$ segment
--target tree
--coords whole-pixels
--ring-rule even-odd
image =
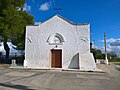
[[[23,41],[24,35],[25,26],[29,23],[27,22],[32,22],[28,20],[28,19],[32,17],[33,20],[33,17],[32,16],[28,17],[28,18],[26,17],[30,15],[28,14],[24,11],[18,10],[18,9],[22,8],[25,2],[25,0],[0,0],[0,38],[4,45],[4,48],[6,52],[6,58],[9,58],[9,53],[10,49],[7,43],[8,41],[12,41],[15,45],[14,41],[15,43],[15,40],[19,40],[22,43],[24,40]],[[21,45],[16,45],[19,46]]]
[[[90,43],[90,48],[91,54],[92,52],[95,59],[95,63],[96,61],[96,59],[104,59],[105,57],[105,56],[100,49],[92,48],[92,43]]]
[[[112,59],[117,58],[117,54],[113,51],[112,51],[108,53],[110,59]]]
[[[25,48],[25,33],[26,25],[33,25],[34,24],[34,20],[33,16],[24,11],[20,11],[19,13],[23,18],[25,21],[24,32],[20,35],[18,32],[17,37],[15,37],[11,40],[12,44],[15,44],[13,45],[18,46],[14,49],[20,50],[24,50]]]

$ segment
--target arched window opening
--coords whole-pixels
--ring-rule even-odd
[[[57,34],[53,34],[50,36],[49,37],[47,41],[49,44],[55,44],[53,45],[63,44],[64,43],[64,39],[62,35],[55,33]]]

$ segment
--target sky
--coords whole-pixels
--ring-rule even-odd
[[[103,41],[104,37],[104,32],[106,32],[107,44],[107,52],[114,51],[120,56],[120,0],[26,0],[26,4],[24,6],[24,10],[33,15],[34,17],[35,24],[39,24],[45,21],[50,18],[56,14],[60,14],[63,17],[71,21],[79,24],[80,23],[90,23],[91,26],[90,29],[91,42],[94,42],[94,46],[99,49],[104,50],[104,45]],[[56,10],[56,9],[60,9],[61,10]]]

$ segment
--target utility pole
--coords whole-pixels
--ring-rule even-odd
[[[105,57],[106,63],[108,66],[109,62],[108,64],[107,54],[106,43],[106,33],[104,31],[104,41],[105,53]]]

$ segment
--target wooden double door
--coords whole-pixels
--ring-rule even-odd
[[[62,68],[62,50],[51,50],[51,67],[54,68]]]

